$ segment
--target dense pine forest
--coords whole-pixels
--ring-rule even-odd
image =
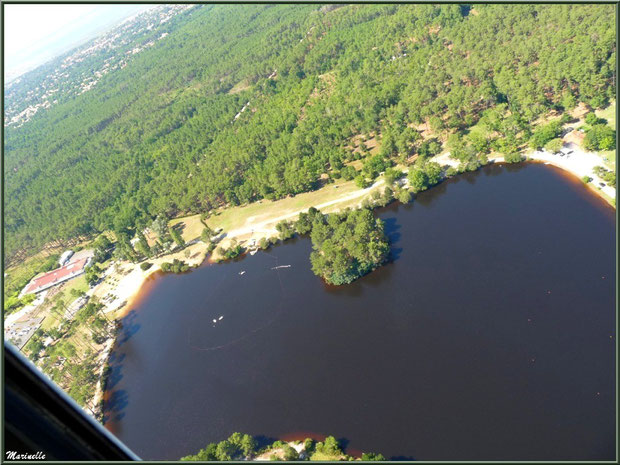
[[[96,85],[80,93],[59,93],[57,104],[39,111],[25,124],[5,125],[4,149],[6,261],[50,243],[109,230],[132,235],[159,215],[172,216],[206,211],[222,205],[237,205],[265,198],[274,199],[315,189],[324,177],[353,176],[343,165],[366,154],[354,148],[359,137],[378,140],[381,150],[365,168],[372,178],[372,163],[380,169],[417,154],[437,153],[446,139],[464,158],[484,152],[489,145],[508,155],[517,151],[516,135],[531,132],[533,122],[553,109],[566,111],[581,101],[600,109],[615,95],[615,13],[613,5],[540,5],[533,5],[195,5],[136,39],[141,43],[126,43],[122,53],[144,45],[139,54],[98,78]],[[496,129],[491,140],[468,139],[467,128],[485,118]],[[11,87],[16,99],[21,85],[33,87],[47,78],[41,67]],[[103,53],[76,65],[85,74],[110,57]],[[429,143],[420,136],[425,127],[446,137]]]

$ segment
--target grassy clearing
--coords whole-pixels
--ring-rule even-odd
[[[265,222],[289,214],[341,198],[360,189],[351,181],[340,180],[332,184],[329,184],[320,189],[275,201],[264,200],[252,203],[248,205],[219,210],[205,222],[213,229],[221,228],[225,231],[229,231],[243,227],[247,224],[255,222]],[[189,241],[199,237],[204,227],[200,221],[200,214],[171,220],[171,226],[180,223],[184,224],[182,233],[184,240]]]
[[[598,117],[607,120],[607,124],[613,129],[616,130],[616,103],[614,100],[607,108],[600,110],[596,110],[595,112]]]
[[[42,329],[46,331],[50,329],[58,326],[59,322],[59,318],[54,314],[50,312],[49,312],[42,322],[41,327]]]
[[[71,292],[74,289],[85,292],[88,291],[89,287],[88,283],[86,282],[86,278],[85,273],[79,276],[66,282],[66,283],[62,290],[67,297],[71,300],[73,299]]]
[[[602,164],[607,168],[613,171],[615,171],[616,165],[616,159],[617,155],[615,150],[610,150],[612,151],[607,151],[597,152],[597,156],[598,154],[600,156],[602,160]]]
[[[247,80],[242,80],[229,90],[228,94],[236,94],[249,89],[251,87]]]

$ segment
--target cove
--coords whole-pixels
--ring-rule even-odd
[[[615,453],[615,279],[615,211],[577,182],[553,167],[530,163],[513,166],[492,165],[447,181],[419,195],[411,205],[393,205],[375,212],[384,220],[392,245],[393,261],[352,284],[340,287],[327,286],[310,271],[310,240],[302,237],[237,261],[202,267],[184,275],[153,275],[125,319],[110,361],[111,368],[105,407],[105,425],[144,459],[177,459],[238,431],[264,438],[288,438],[330,434],[342,439],[349,450],[378,451],[388,458],[418,460],[613,460]]]

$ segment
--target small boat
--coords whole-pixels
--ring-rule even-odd
[[[213,323],[217,323],[217,320],[215,319],[213,319]]]
[[[222,320],[223,318],[223,316],[220,316],[218,320]]]
[[[245,274],[245,270],[241,271],[237,274],[241,275]]]

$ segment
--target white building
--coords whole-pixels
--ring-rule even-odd
[[[65,253],[64,251],[59,260],[59,264],[61,267],[65,265],[74,253],[73,251],[69,250],[65,251]]]

